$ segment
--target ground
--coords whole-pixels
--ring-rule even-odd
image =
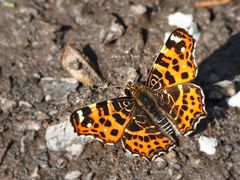
[[[62,1],[46,0],[28,0],[8,1],[0,0],[0,133],[0,179],[64,179],[66,174],[76,170],[80,172],[79,179],[239,179],[240,159],[239,151],[240,147],[240,110],[236,108],[227,106],[226,99],[240,90],[240,32],[240,3],[236,0],[224,5],[207,8],[194,8],[194,0],[179,1],[175,0],[167,1],[141,0],[136,3],[126,0],[122,1],[90,0],[79,1],[73,0]],[[82,154],[76,157],[64,151],[57,152],[49,150],[46,146],[45,135],[46,129],[65,120],[73,110],[98,101],[115,97],[121,95],[121,87],[125,85],[128,80],[133,80],[135,71],[139,82],[144,82],[149,68],[163,43],[165,32],[171,32],[176,27],[168,25],[167,16],[178,11],[188,14],[192,14],[201,34],[197,44],[195,53],[199,71],[196,83],[202,87],[205,93],[208,115],[207,122],[199,133],[190,138],[180,138],[180,146],[166,156],[154,162],[148,162],[143,159],[127,157],[120,142],[113,146],[103,144],[97,140],[87,144]],[[92,88],[74,81],[72,77],[63,67],[59,59],[66,43],[71,45],[85,54],[104,79]],[[214,155],[209,155],[199,150],[198,138],[201,134],[218,140],[218,146]],[[133,60],[128,54],[131,49],[133,54]]]

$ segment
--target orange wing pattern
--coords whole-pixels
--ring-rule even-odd
[[[172,32],[172,33],[160,51],[160,53],[156,59],[150,71],[146,85],[150,90],[150,91],[154,91],[171,87],[180,84],[188,82],[194,79],[197,73],[197,67],[194,58],[193,53],[195,44],[195,40],[188,33],[186,30],[179,28]]]
[[[175,142],[166,136],[161,132],[157,126],[145,112],[142,108],[138,106],[136,109],[135,113],[131,121],[126,128],[123,135],[122,139],[122,143],[125,148],[133,154],[139,155],[139,156],[147,158],[148,160],[152,160],[159,155],[167,153],[169,150],[175,146]]]
[[[122,135],[125,128],[131,119],[134,106],[133,100],[127,97],[125,98],[118,98],[94,104],[75,111],[71,114],[70,121],[73,126],[75,131],[80,135],[91,135],[107,143],[113,143],[118,142]]]
[[[162,108],[166,112],[170,115],[177,125],[179,130],[183,135],[187,135],[194,131],[195,130],[197,125],[202,118],[206,117],[206,113],[204,103],[204,96],[202,91],[201,88],[194,84],[190,83],[186,83],[184,84],[178,85],[165,90],[160,93],[159,93],[155,96],[159,97],[159,104]]]

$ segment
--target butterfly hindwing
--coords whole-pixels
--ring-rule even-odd
[[[195,130],[196,129],[196,125],[199,123],[202,118],[206,116],[206,114],[204,102],[204,96],[201,88],[194,84],[190,83],[183,83],[185,84],[178,85],[167,89],[161,92],[156,94],[156,97],[158,97],[158,102],[162,109],[170,115],[179,130],[181,134],[185,135],[189,134]]]
[[[93,104],[75,111],[71,114],[70,121],[78,135],[90,135],[103,141],[107,143],[113,143],[118,142],[122,135],[125,128],[131,119],[132,113],[134,106],[133,99],[126,97],[123,98],[118,98]]]
[[[127,126],[123,134],[122,138],[122,142],[125,148],[133,154],[136,154],[142,157],[144,157],[150,160],[154,159],[155,157],[166,153],[172,148],[175,146],[175,142],[161,132],[157,126],[146,113],[146,112],[141,109],[141,107],[137,106],[131,121],[130,122]]]
[[[193,53],[195,44],[195,41],[192,36],[188,34],[186,30],[179,28],[172,32],[172,33],[160,51],[160,53],[156,59],[149,73],[148,79],[145,85],[152,91],[156,91],[156,90],[168,88],[176,85],[188,82],[194,79],[197,73],[197,67],[195,62]]]

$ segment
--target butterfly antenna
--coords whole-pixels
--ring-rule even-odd
[[[133,55],[133,48],[131,48],[128,53],[129,57],[130,58],[132,63],[132,67],[135,69],[136,68],[135,65]]]
[[[133,55],[133,48],[131,48],[128,53],[129,57],[131,60],[132,64],[132,68],[137,71],[136,68],[137,70],[135,63]],[[138,76],[135,76],[135,77],[133,81],[134,82],[136,82],[138,78]]]

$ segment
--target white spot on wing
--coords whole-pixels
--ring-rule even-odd
[[[80,124],[84,119],[84,117],[82,111],[83,110],[78,110],[77,112],[79,119]]]
[[[88,123],[87,126],[89,128],[93,125],[90,123]]]
[[[181,52],[184,52],[185,51],[185,47],[182,47],[181,50]]]
[[[175,41],[177,43],[181,41],[181,38],[178,37],[173,35],[173,33],[170,37],[170,40]]]

